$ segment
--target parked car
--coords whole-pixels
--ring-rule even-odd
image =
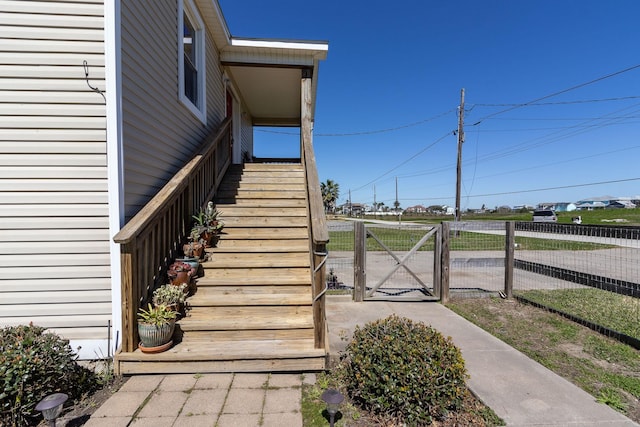
[[[552,210],[536,210],[533,214],[533,222],[557,222],[557,217],[554,211]]]

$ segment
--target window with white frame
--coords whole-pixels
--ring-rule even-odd
[[[204,24],[192,0],[181,0],[179,4],[179,32],[178,36],[179,44],[179,98],[202,122],[206,122],[205,69],[205,53]]]

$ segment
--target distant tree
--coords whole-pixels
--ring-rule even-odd
[[[394,209],[397,211],[401,210],[400,209],[400,203],[397,199],[394,203]]]
[[[339,184],[332,180],[328,179],[320,184],[323,203],[325,212],[335,212],[336,205],[336,201],[339,196]]]

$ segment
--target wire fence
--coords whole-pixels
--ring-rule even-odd
[[[528,302],[557,312],[594,329],[640,348],[640,229],[633,227],[615,227],[554,224],[516,223],[513,295]]]
[[[465,298],[487,296],[497,296],[505,289],[505,222],[499,221],[471,221],[467,222],[450,222],[449,255],[449,291],[451,297]]]
[[[467,298],[487,296],[506,297],[512,292],[516,298],[558,313],[640,349],[640,227],[610,226],[522,222],[512,224],[513,235],[508,237],[509,229],[506,222],[471,221],[449,223],[450,233],[447,246],[449,261],[448,283],[450,298]],[[430,226],[423,225],[419,227],[367,225],[373,234],[382,236],[383,246],[369,235],[366,245],[367,288],[403,259]],[[329,222],[330,236],[328,266],[329,288],[349,293],[354,290],[354,222]],[[406,259],[408,268],[398,268],[390,279],[386,288],[382,288],[383,294],[393,295],[392,287],[399,292],[420,288],[414,273],[432,289],[436,289],[430,272],[434,267],[434,242],[428,242]],[[386,248],[393,248],[395,255],[389,253]],[[510,250],[513,254],[513,262],[509,256]]]

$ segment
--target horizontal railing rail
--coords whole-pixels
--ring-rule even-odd
[[[138,310],[148,299],[154,288],[163,282],[168,262],[174,258],[188,234],[193,214],[212,199],[231,161],[231,119],[227,119],[204,140],[198,153],[170,179],[167,183],[114,237],[114,241],[120,245],[121,261],[122,317],[122,352],[131,352],[136,348],[138,339],[136,315]]]

